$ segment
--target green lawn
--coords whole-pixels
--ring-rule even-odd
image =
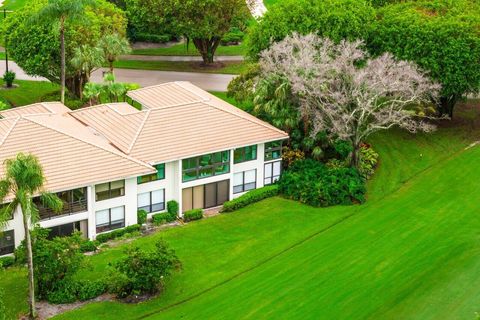
[[[187,51],[187,44],[181,43],[165,48],[138,49],[133,50],[132,54],[143,55],[173,56],[199,56],[198,52],[194,45],[190,43]],[[235,46],[219,46],[214,55],[221,56],[242,56],[246,53],[246,48],[244,44],[242,44]]]
[[[177,62],[161,61],[150,61],[128,60],[123,60],[113,63],[116,68],[151,70],[166,71],[189,72],[214,73],[221,74],[239,74],[248,68],[248,64],[245,62],[223,62],[224,66],[220,67],[203,67],[197,62],[185,62],[181,61]]]
[[[273,5],[281,1],[282,0],[265,0],[263,1],[266,7],[268,8]]]
[[[371,141],[381,156],[381,164],[369,186],[369,200],[365,205],[317,209],[279,198],[272,198],[235,212],[160,232],[154,235],[136,240],[136,244],[145,247],[152,246],[153,239],[164,238],[175,248],[184,265],[183,270],[172,279],[161,296],[150,301],[136,305],[113,302],[95,303],[57,317],[61,319],[137,319],[141,317],[196,319],[281,318],[370,319],[425,319],[474,318],[474,311],[480,311],[478,300],[480,296],[478,269],[480,262],[478,255],[480,217],[477,212],[480,186],[480,146],[464,151],[465,146],[480,138],[479,129],[472,119],[459,124],[448,126],[431,135],[413,135],[395,130],[377,135]],[[10,317],[26,309],[24,298],[17,294],[27,289],[20,269],[0,275],[0,284],[9,292],[16,292],[16,296],[6,300]],[[118,259],[122,248],[115,248],[90,258],[93,267],[78,276],[85,278],[97,278],[105,274],[107,263]]]
[[[6,101],[13,106],[21,106],[31,104],[37,102],[43,101],[45,96],[50,95],[55,93],[59,91],[59,86],[45,81],[29,81],[15,80],[15,82],[18,86],[17,88],[9,89],[3,89],[3,80],[0,79],[0,100]]]

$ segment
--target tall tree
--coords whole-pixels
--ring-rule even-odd
[[[4,21],[4,34],[8,39],[8,46],[9,52],[14,60],[27,74],[44,77],[52,82],[60,84],[60,49],[60,41],[57,28],[52,28],[52,23],[47,23],[42,19],[34,19],[42,9],[48,5],[48,0],[37,0],[31,2],[11,15]],[[100,38],[107,34],[118,34],[123,37],[125,36],[127,23],[124,12],[105,0],[95,0],[95,6],[85,6],[84,19],[67,19],[65,24],[66,86],[69,92],[78,97],[83,89],[80,84],[84,84],[89,80],[85,80],[85,73],[79,71],[71,62],[75,49],[85,45],[96,47]]]
[[[350,42],[343,40],[338,44],[313,34],[305,36],[294,34],[275,44],[261,54],[260,63],[261,71],[260,80],[274,75],[286,78],[292,92],[300,100],[298,105],[300,116],[308,121],[311,136],[324,131],[331,140],[341,139],[350,142],[353,150],[351,156],[352,165],[358,166],[358,153],[362,142],[373,133],[396,126],[413,132],[420,131],[430,131],[435,128],[427,122],[421,120],[428,110],[424,106],[429,104],[435,97],[441,86],[434,83],[413,63],[395,60],[391,54],[385,54],[372,59],[362,47],[362,41]]]
[[[60,68],[61,102],[64,103],[65,99],[65,80],[66,70],[65,43],[65,23],[69,20],[82,19],[86,4],[91,4],[95,2],[88,0],[49,0],[47,5],[38,12],[36,18],[47,22],[51,22],[55,21],[58,26],[60,45],[60,55],[61,59]]]
[[[245,0],[140,0],[142,6],[149,9],[148,11],[155,15],[162,17],[173,17],[172,20],[179,34],[183,35],[189,40],[191,40],[201,55],[204,63],[209,64],[213,63],[215,52],[222,38],[230,29],[236,20],[249,16],[248,8]]]
[[[454,108],[458,100],[470,94],[480,93],[480,2],[473,0],[417,0],[388,5],[379,9],[377,22],[373,24],[371,34],[367,44],[370,50],[377,55],[388,52],[403,60],[413,61],[429,73],[432,78],[442,84],[438,108],[441,113],[452,117]]]
[[[109,65],[110,73],[113,74],[114,72],[114,68],[113,64],[118,58],[121,55],[127,54],[131,52],[131,48],[127,39],[117,34],[108,34],[99,39],[98,47],[102,49],[105,59]]]
[[[33,268],[33,264],[32,245],[30,233],[30,227],[39,221],[39,214],[38,209],[33,201],[34,196],[39,195],[43,204],[47,207],[57,212],[61,211],[63,203],[56,195],[44,192],[43,187],[45,179],[41,165],[36,157],[30,154],[19,153],[16,157],[5,161],[4,177],[0,181],[0,203],[9,202],[0,208],[0,218],[2,221],[12,216],[17,208],[21,209],[25,234],[26,252],[28,268],[29,290],[29,315],[31,319],[35,318],[35,288]]]

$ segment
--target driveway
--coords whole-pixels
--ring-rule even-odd
[[[183,72],[160,71],[128,69],[115,69],[116,80],[120,82],[129,82],[138,83],[141,87],[149,86],[172,81],[188,81],[201,88],[208,91],[227,91],[228,84],[236,75],[201,73]],[[95,82],[102,82],[102,73],[108,69],[101,69],[96,71],[92,75],[91,80]]]
[[[122,82],[129,82],[138,83],[141,87],[149,86],[172,81],[188,81],[205,90],[212,91],[227,91],[228,84],[236,75],[202,73],[179,72],[159,71],[128,69],[115,69],[115,73],[117,81]],[[26,74],[15,62],[9,61],[9,70],[16,72],[16,78],[20,80],[41,81],[46,81],[46,79],[41,77],[33,77]],[[93,72],[91,80],[95,82],[102,82],[103,80],[102,72],[108,69],[101,69]],[[0,74],[5,73],[5,60],[0,60]]]

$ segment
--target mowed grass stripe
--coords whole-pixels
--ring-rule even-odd
[[[467,151],[452,159],[436,170],[429,170],[406,185],[384,201],[366,206],[359,214],[330,230],[245,275],[191,302],[151,317],[148,319],[266,319],[413,319],[472,319],[480,306],[475,303],[465,303],[465,289],[471,302],[477,301],[480,297],[480,288],[474,285],[480,282],[479,236],[480,218],[478,211],[478,193],[480,189],[479,147]]]

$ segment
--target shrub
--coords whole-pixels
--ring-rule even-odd
[[[7,257],[1,257],[0,260],[0,267],[7,268],[15,264],[15,258],[10,256],[5,256]]]
[[[168,213],[169,213],[173,216],[178,216],[179,206],[178,202],[174,200],[172,200],[167,202],[167,209]]]
[[[139,41],[157,43],[165,43],[171,40],[172,36],[168,35],[161,35],[145,33],[134,33],[135,41]]]
[[[14,79],[15,81],[16,76],[15,72],[9,71],[7,72],[5,72],[3,76],[3,79],[5,83],[8,88],[11,88],[13,84]]]
[[[84,301],[95,298],[102,294],[106,292],[107,287],[104,281],[100,280],[93,281],[85,280],[79,281],[68,279],[70,280],[65,280],[58,283],[55,289],[48,294],[47,299],[50,303],[59,304],[67,303],[71,303],[77,301],[77,300]]]
[[[295,149],[291,149],[287,147],[285,147],[282,152],[282,159],[284,164],[288,167],[292,165],[295,162],[299,160],[303,160],[305,157],[305,153],[301,150]]]
[[[177,216],[172,214],[168,212],[163,212],[161,213],[155,214],[152,216],[152,220],[155,225],[159,225],[172,222],[176,220]]]
[[[83,240],[78,232],[69,237],[57,237],[52,240],[47,240],[44,234],[40,232],[41,236],[37,235],[32,248],[33,254],[34,273],[36,288],[36,293],[39,299],[49,298],[49,295],[53,292],[58,290],[61,285],[66,285],[77,271],[85,265],[85,257],[80,250],[80,245]]]
[[[118,229],[115,230],[110,232],[97,235],[96,239],[99,243],[103,243],[123,236],[127,234],[136,232],[140,230],[141,226],[139,224],[135,224],[124,228]]]
[[[84,253],[87,252],[92,252],[97,250],[98,245],[98,241],[84,240],[80,245],[80,251]]]
[[[170,249],[164,241],[160,240],[155,245],[155,249],[150,251],[134,247],[127,248],[125,252],[126,256],[124,257],[114,265],[114,272],[111,273],[110,286],[110,291],[120,297],[126,297],[132,295],[138,295],[148,293],[152,294],[160,291],[163,286],[164,280],[173,273],[173,271],[180,268],[181,264],[173,249]]]
[[[194,210],[190,210],[183,213],[183,220],[186,222],[202,219],[203,217],[203,209],[192,209]]]
[[[238,27],[232,27],[229,32],[225,34],[222,38],[221,43],[223,45],[237,45],[242,41],[245,36],[245,33],[241,31]]]
[[[148,213],[144,210],[138,210],[137,213],[137,222],[139,225],[143,225],[147,221],[147,217]]]
[[[369,179],[373,174],[377,165],[379,156],[371,146],[367,144],[362,144],[359,155],[359,171],[364,179]]]
[[[278,184],[280,193],[286,197],[292,199],[314,206],[328,206],[340,204],[351,204],[355,202],[364,202],[365,189],[364,180],[357,169],[343,167],[330,169],[320,162],[310,159],[298,161],[282,174]]]
[[[267,198],[272,197],[278,194],[278,185],[271,185],[267,186],[258,189],[252,190],[246,193],[235,199],[228,201],[224,203],[221,212],[231,212],[239,209],[244,207],[248,205],[262,200]]]

